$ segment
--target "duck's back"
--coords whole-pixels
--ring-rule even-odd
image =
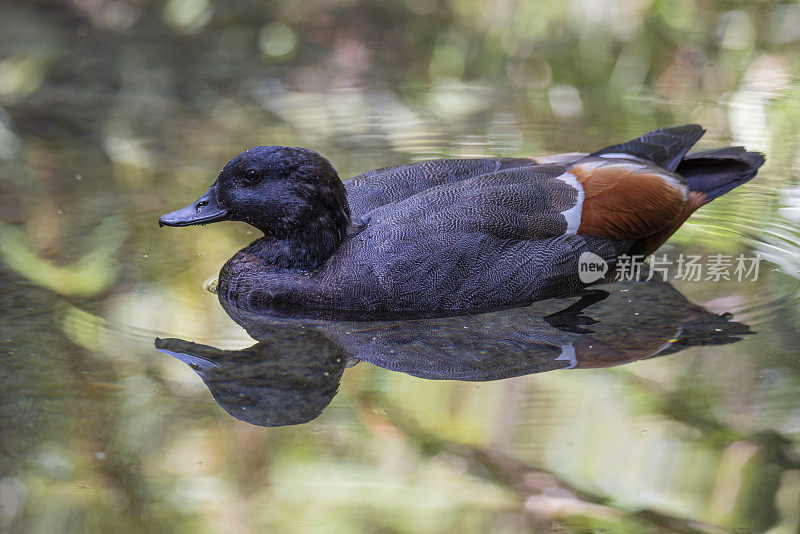
[[[408,233],[409,239],[424,239],[436,235],[444,236],[479,233],[506,239],[524,239],[554,237],[569,232],[571,218],[577,219],[576,207],[579,208],[580,192],[564,165],[534,165],[506,168],[470,177],[438,184],[394,202],[380,205],[362,214],[361,218],[368,229],[391,228],[396,238]]]
[[[571,153],[530,158],[509,158],[505,157],[431,160],[369,171],[345,181],[351,213],[357,218],[378,207],[397,202],[434,187],[445,184],[458,182],[479,176],[515,168],[532,167],[543,164],[561,164],[577,160],[586,154]]]

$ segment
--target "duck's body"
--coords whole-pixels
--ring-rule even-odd
[[[651,254],[702,204],[752,177],[764,157],[735,148],[683,156],[704,131],[693,125],[653,132],[639,139],[592,154],[567,154],[542,158],[493,158],[431,161],[371,171],[340,184],[326,160],[308,151],[275,147],[247,151],[230,162],[213,187],[235,190],[213,195],[225,218],[246,220],[267,234],[230,258],[220,273],[219,297],[246,308],[294,316],[380,318],[396,316],[432,316],[470,313],[526,304],[543,298],[574,293],[586,285],[578,277],[578,259],[584,251],[594,253],[613,267],[620,254]],[[266,166],[274,178],[264,178],[262,195],[280,199],[271,206],[269,197],[260,211],[250,195],[242,202],[240,188],[248,185],[236,176]],[[208,217],[187,221],[182,209],[175,224],[167,214],[161,223],[178,225],[209,221]],[[206,196],[195,206],[198,214],[208,205]],[[233,205],[243,202],[245,208],[240,216]],[[284,162],[276,171],[275,160]]]
[[[289,269],[265,265],[262,252],[271,238],[256,241],[229,260],[220,272],[219,294],[242,305],[290,314],[335,315],[373,317],[401,315],[431,316],[507,307],[581,289],[576,270],[579,253],[589,250],[610,262],[629,249],[631,243],[568,232],[568,219],[577,202],[578,191],[562,177],[566,171],[564,165],[540,166],[531,160],[437,160],[345,181],[353,227],[332,256],[317,269]]]

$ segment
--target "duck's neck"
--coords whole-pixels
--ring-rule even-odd
[[[284,236],[279,237],[266,235],[250,244],[243,252],[255,255],[259,261],[271,266],[284,269],[310,270],[317,268],[333,255],[347,235],[347,227],[341,229],[335,226],[315,222]]]
[[[328,173],[320,172],[313,184],[305,184],[298,182],[295,192],[299,206],[289,213],[291,215],[279,221],[264,221],[262,225],[255,221],[246,221],[264,232],[265,236],[255,241],[243,251],[256,255],[260,263],[284,269],[312,270],[320,266],[328,260],[350,233],[351,219],[346,189],[332,168],[328,163]]]

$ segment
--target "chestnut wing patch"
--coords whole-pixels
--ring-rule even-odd
[[[575,176],[583,188],[584,196],[579,234],[594,235],[623,240],[634,240],[646,237],[668,228],[682,213],[688,197],[688,188],[679,176],[656,166],[635,161],[605,160],[598,158],[576,164],[567,171]]]

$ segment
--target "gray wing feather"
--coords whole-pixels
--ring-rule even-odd
[[[392,226],[401,232],[423,233],[415,238],[423,241],[438,233],[486,233],[505,238],[525,239],[560,235],[566,231],[567,221],[561,213],[575,205],[579,193],[572,186],[556,178],[564,173],[564,166],[536,166],[502,170],[435,186],[393,203],[377,207],[361,215],[370,228]]]
[[[356,219],[362,217],[365,213],[378,207],[397,202],[418,193],[439,185],[456,182],[473,177],[506,169],[537,165],[534,160],[526,158],[482,158],[478,159],[443,159],[426,161],[394,167],[373,170],[345,181],[351,212]]]

